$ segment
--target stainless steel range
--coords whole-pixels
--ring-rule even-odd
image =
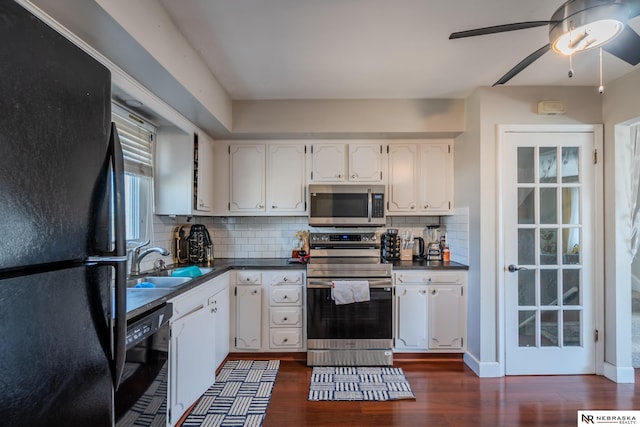
[[[310,261],[307,267],[307,366],[391,366],[393,362],[392,343],[392,294],[391,265],[381,260],[380,253],[380,239],[372,232],[350,232],[346,233],[310,233]],[[368,284],[370,300],[338,305],[332,298],[332,284],[339,281],[343,283],[358,282],[360,286]]]

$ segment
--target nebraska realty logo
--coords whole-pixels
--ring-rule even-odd
[[[640,411],[630,410],[631,411],[617,410],[612,410],[610,411],[578,411],[578,426],[587,426],[603,424],[610,425],[640,425]]]

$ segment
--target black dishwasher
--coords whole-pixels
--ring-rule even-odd
[[[164,417],[166,413],[166,401],[168,345],[168,323],[172,313],[172,306],[169,302],[160,306],[127,321],[126,356],[126,361],[121,384],[115,392],[115,412],[116,426],[121,427],[136,425],[145,425],[144,418],[149,419],[149,426],[155,417]]]

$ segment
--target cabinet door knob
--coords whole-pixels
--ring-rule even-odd
[[[257,290],[253,290],[252,293],[252,294],[256,295],[254,294],[257,294]]]
[[[431,292],[432,295],[435,295],[436,294],[436,290],[434,288]]]
[[[429,206],[431,205],[427,204],[424,206],[424,209],[427,209],[431,207]]]
[[[213,308],[212,308],[211,312],[213,313],[217,313],[217,308],[215,307]]]
[[[286,277],[284,277],[283,281],[286,282],[288,281],[288,278]]]
[[[337,176],[337,178],[342,178],[342,174],[340,173],[338,173]]]
[[[410,209],[414,210],[412,209],[415,209],[415,205],[411,205],[410,208]]]
[[[287,321],[288,319],[289,318],[285,317],[284,316],[283,321]]]
[[[272,209],[277,209],[277,206],[276,205],[272,205]]]
[[[358,176],[356,174],[352,174],[351,177],[353,179],[354,179]]]
[[[288,338],[284,338],[283,341],[284,343],[288,342]]]

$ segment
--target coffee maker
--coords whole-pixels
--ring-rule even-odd
[[[174,261],[178,263],[212,264],[213,260],[213,244],[209,233],[206,227],[201,224],[194,224],[192,225],[181,225],[176,227],[174,234],[175,243],[174,252],[175,256]]]

